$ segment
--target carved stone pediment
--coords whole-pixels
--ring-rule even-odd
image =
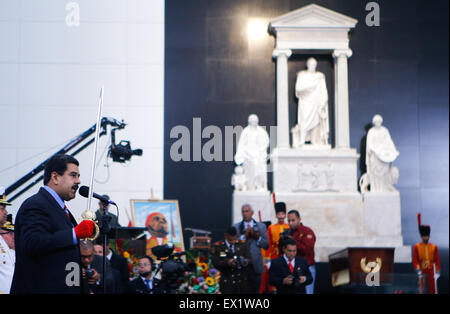
[[[271,20],[269,24],[269,31],[273,33],[276,37],[276,48],[305,49],[324,49],[328,50],[343,49],[348,49],[349,45],[348,32],[356,26],[357,20],[339,13],[314,4],[311,4]]]
[[[289,28],[343,28],[347,29],[354,28],[357,23],[357,20],[315,4],[311,4],[273,19],[269,24],[269,28],[275,30]]]

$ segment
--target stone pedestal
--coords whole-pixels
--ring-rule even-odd
[[[273,168],[273,187],[276,195],[281,192],[312,192],[316,193],[321,192],[357,192],[357,160],[359,156],[354,149],[332,149],[328,146],[320,147],[311,147],[306,145],[301,148],[295,149],[288,149],[276,148],[271,156],[271,160]]]
[[[364,227],[366,235],[372,237],[391,237],[395,238],[397,237],[402,238],[401,225],[401,211],[400,196],[399,192],[387,192],[383,193],[370,192],[366,193],[363,193],[364,209]]]
[[[233,207],[232,222],[233,224],[242,221],[242,214],[241,209],[243,204],[250,204],[254,210],[254,214],[253,218],[257,221],[259,221],[259,211],[261,214],[261,221],[272,221],[273,224],[276,220],[271,193],[268,191],[257,192],[255,191],[250,192],[242,191],[234,191],[233,196]]]
[[[297,209],[300,213],[302,222],[313,230],[316,235],[315,251],[316,255],[316,262],[328,262],[328,255],[348,247],[395,247],[395,262],[411,263],[411,247],[403,245],[403,241],[401,233],[401,218],[400,197],[398,193],[366,194],[362,195],[358,192],[280,192],[276,194],[277,200],[286,202],[288,209]]]

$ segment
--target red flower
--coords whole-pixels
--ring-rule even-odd
[[[117,240],[117,247],[120,248],[121,248],[123,243],[123,239],[121,238]]]
[[[204,275],[205,278],[209,276],[209,274],[208,270],[205,270]]]
[[[133,273],[133,266],[130,262],[128,265],[129,271],[131,273]]]
[[[193,278],[193,282],[195,286],[196,285],[198,284],[198,279],[197,278]]]
[[[204,263],[205,261],[206,263],[206,257],[205,256],[201,256],[200,261]]]

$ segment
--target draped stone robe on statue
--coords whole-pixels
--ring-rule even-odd
[[[244,173],[247,179],[247,191],[263,190],[267,190],[267,150],[269,146],[269,137],[265,129],[259,126],[253,127],[248,125],[243,131],[240,136],[235,157],[236,164],[244,166]]]
[[[398,157],[399,153],[396,148],[390,135],[388,129],[382,126],[377,127],[373,127],[368,131],[366,146],[366,158],[367,172],[369,176],[371,191],[376,192],[390,191],[395,190],[392,185],[393,184],[392,171],[392,162]]]
[[[307,71],[300,71],[297,76],[296,87],[296,95],[299,99],[298,104],[298,124],[300,128],[300,143],[303,145],[304,141],[311,140],[311,144],[319,144],[324,145],[328,143],[329,126],[328,119],[328,96],[324,74],[319,72],[312,73]],[[311,135],[307,133],[311,131]],[[318,128],[317,131],[313,129]]]

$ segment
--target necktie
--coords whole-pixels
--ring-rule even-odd
[[[290,260],[289,263],[289,268],[291,272],[292,274],[294,270],[293,264],[292,266],[293,260]]]
[[[68,209],[66,206],[67,205],[64,205],[64,209],[67,216],[70,221],[70,217]]]
[[[150,280],[146,279],[145,282],[149,290],[151,290],[150,284]]]

